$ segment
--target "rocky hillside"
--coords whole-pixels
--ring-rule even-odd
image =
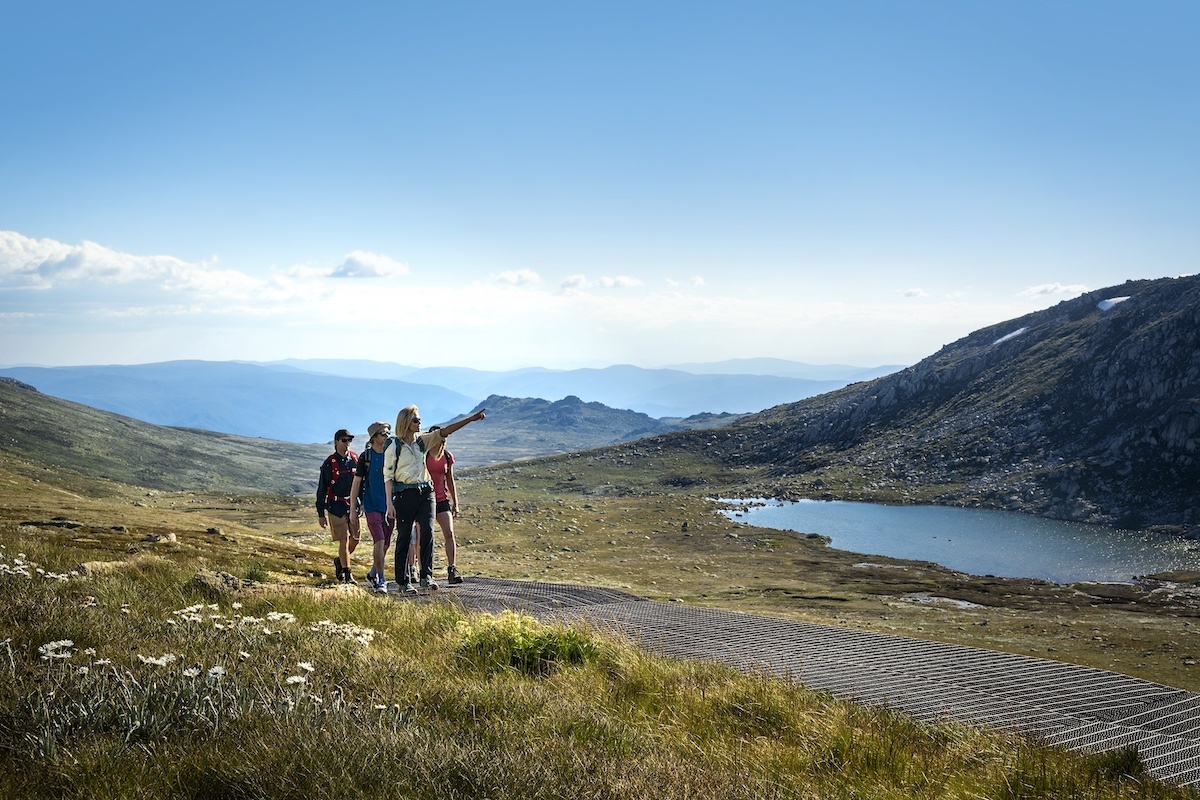
[[[673,431],[709,428],[729,424],[740,417],[734,414],[700,414],[685,418],[656,419],[636,411],[612,408],[598,402],[585,402],[573,395],[554,402],[536,398],[515,398],[492,395],[477,406],[488,409],[485,422],[468,426],[452,436],[450,448],[461,465],[471,466],[598,447]]]
[[[895,497],[1022,510],[1057,518],[1141,528],[1160,526],[1200,534],[1200,276],[1174,279],[1144,280],[1093,292],[1040,312],[975,332],[901,372],[745,418],[713,440],[713,435],[685,434],[685,438],[706,443],[731,464],[770,465],[782,493],[819,495],[822,473],[852,471],[866,488]]]

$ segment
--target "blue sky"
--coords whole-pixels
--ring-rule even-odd
[[[817,363],[912,363],[971,331],[1123,280],[1194,273],[1200,251],[1200,4],[1192,2],[685,2],[517,2],[499,3],[3,3],[0,79],[0,363],[68,364],[353,356],[413,364],[503,368],[668,363],[765,356]]]

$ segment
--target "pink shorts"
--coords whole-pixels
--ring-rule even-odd
[[[377,512],[366,512],[367,524],[371,535],[372,541],[377,543],[381,541],[385,543],[385,549],[390,548],[392,540],[392,535],[394,527],[394,520],[388,520],[384,514]]]

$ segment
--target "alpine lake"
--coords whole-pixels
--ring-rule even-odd
[[[769,528],[828,536],[832,547],[858,553],[933,562],[967,574],[1038,579],[1060,584],[1083,582],[1128,582],[1139,576],[1178,570],[1200,570],[1200,543],[1168,536],[1081,523],[1053,520],[1015,512],[934,506],[894,506],[861,502],[806,500],[790,502],[759,498],[743,499],[719,499],[730,507],[722,512],[733,521]]]

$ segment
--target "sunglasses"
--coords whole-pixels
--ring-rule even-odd
[[[421,423],[421,419],[419,418],[413,418],[412,421],[413,424],[419,424]]]
[[[353,441],[353,437],[342,437],[344,438],[339,438],[338,441],[342,443],[349,443]]]

